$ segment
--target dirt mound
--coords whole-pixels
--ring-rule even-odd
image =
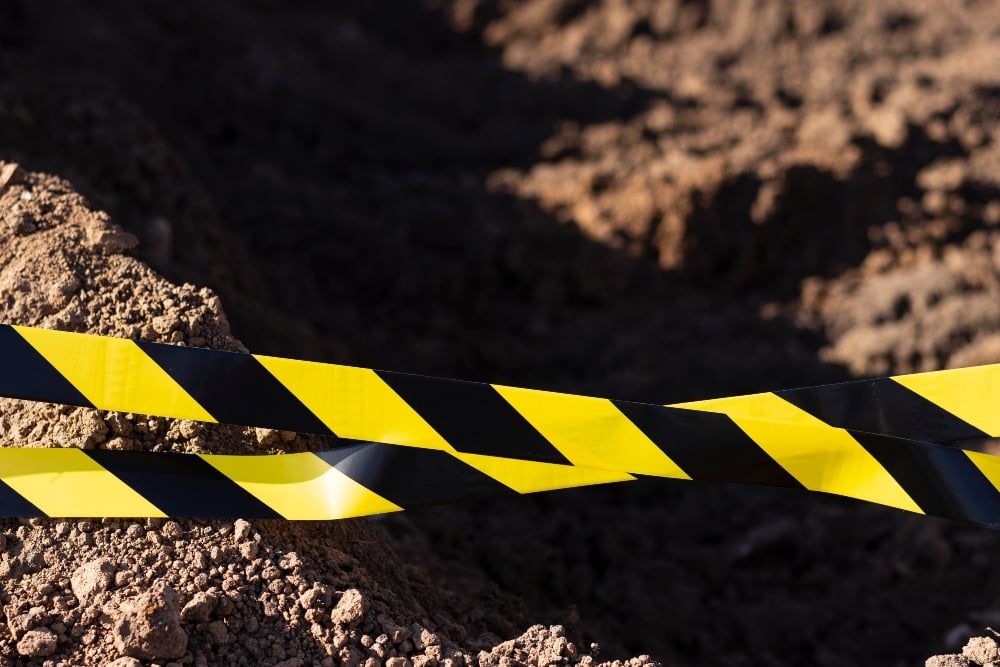
[[[499,639],[448,613],[449,605],[426,586],[405,577],[383,534],[362,521],[311,523],[169,520],[36,520],[4,520],[0,526],[3,632],[0,636],[0,653],[8,665],[26,658],[47,658],[65,664],[137,664],[135,660],[174,664],[349,665],[419,667],[511,664],[593,664],[589,651],[574,646],[559,627],[530,629],[523,637],[492,647]],[[136,246],[136,239],[90,208],[66,181],[0,162],[0,295],[0,319],[7,322],[214,348],[246,351],[232,335],[217,298],[208,289],[173,285],[124,252]],[[0,445],[196,452],[259,453],[321,448],[324,440],[264,430],[214,425],[3,399],[0,403]],[[431,630],[444,627],[451,636]]]

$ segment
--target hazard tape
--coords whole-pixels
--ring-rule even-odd
[[[0,516],[23,517],[174,517],[330,520],[393,512],[422,506],[507,496],[553,489],[635,479],[627,474],[518,461],[493,467],[490,475],[446,452],[372,443],[345,444],[327,451],[272,455],[201,455],[128,451],[37,448],[0,448]]]
[[[356,516],[461,499],[626,481],[638,475],[788,487],[846,496],[910,511],[1000,527],[1000,457],[943,446],[1000,435],[1000,366],[987,366],[665,406],[652,405],[334,365],[14,326],[0,325],[0,395],[111,410],[322,434],[346,441],[326,452],[264,456],[177,455],[109,451],[0,449],[0,513],[10,516],[239,516],[296,519]],[[72,502],[95,488],[117,489],[106,498]],[[200,491],[177,495],[189,486]]]

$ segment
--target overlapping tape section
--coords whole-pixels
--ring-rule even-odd
[[[348,517],[463,499],[630,480],[638,475],[803,488],[989,526],[1000,526],[1000,458],[940,445],[1000,435],[1000,418],[993,407],[1000,398],[1000,367],[989,366],[667,406],[650,405],[262,356],[240,354],[30,328],[0,325],[0,395],[128,412],[326,434],[346,441],[327,452],[270,456],[179,455],[105,451],[0,449],[0,514],[22,516],[236,516],[299,519]]]

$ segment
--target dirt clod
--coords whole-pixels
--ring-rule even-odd
[[[72,592],[82,604],[88,604],[93,597],[105,592],[110,588],[114,580],[114,566],[107,558],[99,558],[82,565],[75,570],[70,580]]]
[[[216,593],[210,592],[199,591],[186,603],[181,611],[181,618],[183,622],[203,623],[207,623],[215,610],[218,603],[219,597]]]
[[[178,595],[174,589],[163,583],[157,583],[151,590],[123,603],[120,615],[115,621],[113,631],[114,643],[117,650],[139,658],[152,660],[168,658],[178,658],[184,655],[187,647],[188,638],[181,626],[180,611],[178,604]]]
[[[366,601],[359,591],[355,589],[349,589],[344,592],[331,613],[331,619],[334,624],[347,627],[353,627],[359,624],[363,619],[367,611]]]
[[[58,644],[58,637],[53,633],[47,629],[36,629],[26,632],[18,642],[16,647],[19,654],[26,657],[45,657],[53,655],[56,652]]]
[[[142,662],[133,657],[123,656],[108,663],[106,667],[142,667]]]
[[[942,655],[932,656],[925,661],[925,667],[969,667],[970,663],[966,658],[961,655],[955,654],[944,654]]]
[[[0,161],[0,193],[10,185],[15,185],[23,182],[25,174],[19,165],[14,163]]]
[[[962,655],[970,661],[978,665],[986,665],[991,663],[1000,662],[1000,646],[993,637],[985,636],[971,637],[968,642],[962,649]]]

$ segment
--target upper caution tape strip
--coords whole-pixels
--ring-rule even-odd
[[[389,474],[390,462],[410,455],[462,465],[505,490],[525,492],[631,479],[635,475],[784,486],[843,495],[912,511],[1000,526],[1000,458],[928,444],[1000,436],[1000,421],[989,408],[1000,398],[1000,367],[984,367],[667,406],[650,405],[264,356],[232,353],[0,324],[0,395],[137,413],[317,433],[366,442],[372,457],[353,456],[354,462],[365,460],[364,479],[346,476],[387,503],[372,512],[449,499],[424,497],[399,503],[372,480],[404,489],[407,474]],[[229,457],[212,467],[283,518],[335,518],[369,511],[325,509],[306,512],[293,498],[351,495],[324,470],[304,486],[288,487],[288,466],[252,462],[262,457]],[[164,514],[181,515],[147,491],[125,473],[99,459],[113,452],[84,454]],[[7,480],[5,459],[0,458],[0,480],[45,515],[58,516],[60,509],[39,504],[40,491],[20,492],[21,473]],[[428,476],[429,483],[451,489],[465,486]],[[125,515],[156,515],[136,503]],[[208,506],[188,514],[213,515]],[[310,454],[307,469],[324,456]],[[302,499],[310,508],[323,505]]]

